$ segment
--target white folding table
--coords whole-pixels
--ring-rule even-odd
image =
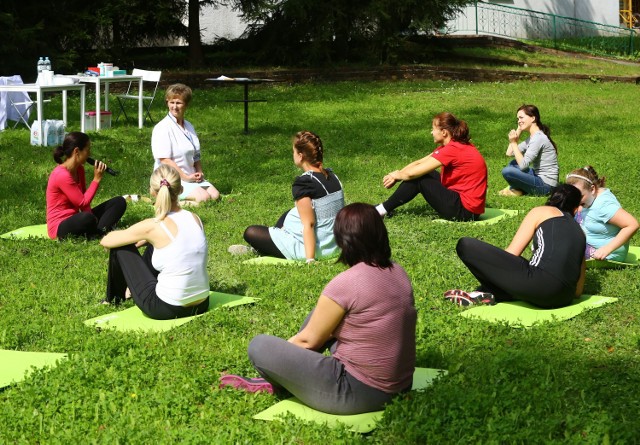
[[[110,76],[112,77],[102,76],[72,76],[78,78],[81,83],[94,84],[96,93],[96,131],[100,130],[101,93],[101,85],[104,85],[104,111],[109,111],[109,85],[112,83],[137,81],[139,83],[138,90],[138,112],[139,116],[138,123],[138,127],[142,130],[144,121],[143,106],[143,79],[141,76],[125,75]]]
[[[43,97],[45,93],[62,92],[62,99],[63,122],[67,127],[67,91],[80,91],[80,123],[81,131],[84,131],[85,90],[85,84],[53,85],[40,85],[32,83],[30,84],[22,84],[0,85],[0,91],[22,91],[36,93],[37,121],[40,123],[39,134],[42,135],[43,127]],[[40,136],[40,144],[42,146],[44,138]]]

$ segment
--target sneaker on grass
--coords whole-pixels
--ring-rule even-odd
[[[241,389],[251,393],[260,392],[266,392],[270,394],[274,394],[274,386],[263,378],[249,378],[231,374],[221,376],[220,381],[219,388],[223,388],[227,386],[230,386],[236,389]]]
[[[490,293],[478,291],[466,292],[459,289],[455,289],[444,292],[444,298],[460,306],[467,307],[476,304],[494,305],[496,304],[494,295]]]

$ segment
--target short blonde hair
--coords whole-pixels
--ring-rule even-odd
[[[178,84],[173,84],[168,87],[165,94],[165,101],[167,102],[174,97],[178,97],[188,106],[192,98],[192,91],[190,87],[186,85],[181,83],[176,83]]]
[[[152,174],[150,180],[150,191],[157,196],[154,205],[156,219],[161,221],[167,216],[174,204],[178,202],[178,198],[182,190],[180,175],[174,167],[162,163]]]

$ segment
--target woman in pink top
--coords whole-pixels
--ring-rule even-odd
[[[90,155],[91,149],[91,141],[85,133],[79,132],[72,132],[66,135],[62,145],[57,147],[53,154],[54,160],[60,165],[54,169],[49,178],[46,193],[46,202],[47,226],[48,234],[51,239],[62,239],[72,236],[86,237],[91,239],[99,237],[113,229],[126,210],[126,201],[122,196],[115,197],[93,208],[91,203],[97,191],[107,166],[99,161],[95,161],[93,179],[88,189],[86,183],[84,165]]]
[[[396,394],[409,390],[412,385],[415,362],[415,337],[416,315],[411,282],[403,268],[392,261],[387,231],[382,219],[374,207],[368,204],[354,203],[341,209],[336,218],[334,230],[336,241],[341,250],[339,261],[350,266],[347,270],[334,277],[322,292],[314,309],[304,322],[300,331],[288,340],[268,335],[259,335],[251,340],[248,351],[249,358],[263,378],[247,378],[228,374],[221,378],[221,386],[231,386],[252,392],[261,391],[273,392],[275,387],[283,387],[310,407],[327,413],[345,415],[381,410]],[[332,355],[322,354],[327,348]]]

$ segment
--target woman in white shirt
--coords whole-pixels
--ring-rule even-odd
[[[197,202],[219,199],[219,192],[211,183],[205,180],[200,157],[200,142],[191,123],[185,120],[184,116],[192,97],[192,90],[184,84],[175,84],[168,87],[164,97],[168,107],[168,115],[153,128],[151,144],[153,155],[155,160],[154,169],[164,164],[174,167],[180,174],[183,190],[179,198]]]
[[[103,246],[110,249],[106,302],[116,304],[124,300],[127,287],[138,307],[148,316],[155,319],[174,319],[206,312],[209,304],[209,280],[207,270],[207,242],[201,222],[198,216],[180,208],[178,196],[182,190],[179,173],[173,167],[162,165],[152,173],[150,181],[150,194],[156,197],[155,206],[156,216],[142,221],[126,229],[111,232],[100,241]],[[149,243],[143,255],[139,254],[138,247]]]

